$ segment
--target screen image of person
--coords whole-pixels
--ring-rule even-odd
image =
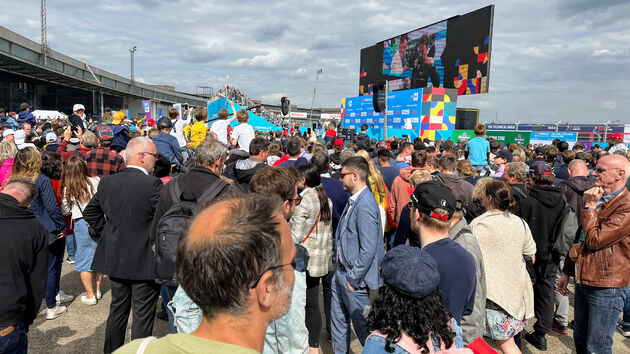
[[[414,54],[412,66],[411,88],[418,88],[427,87],[430,79],[432,87],[440,87],[440,77],[434,62],[435,51],[435,34],[424,34],[420,39],[414,50]]]

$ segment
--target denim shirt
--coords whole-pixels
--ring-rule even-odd
[[[386,338],[378,336],[370,336],[366,341],[363,349],[362,354],[374,354],[387,353],[385,350]],[[452,317],[451,322],[455,335],[453,348],[464,348],[461,328],[458,326],[456,321]],[[411,353],[394,343],[390,344],[395,354],[404,354]],[[441,341],[437,338],[431,337],[434,352],[438,353],[441,352],[440,347]]]

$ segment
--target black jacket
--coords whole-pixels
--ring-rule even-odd
[[[355,135],[353,140],[357,145],[360,150],[368,150],[370,147],[370,139],[368,135],[364,133],[359,133]]]
[[[73,128],[74,131],[75,130],[74,127],[78,127],[80,128],[82,133],[86,132],[85,131],[82,118],[77,115],[73,113],[68,119],[70,124]]]
[[[100,233],[101,237],[96,249],[92,265],[92,270],[117,278],[133,280],[155,280],[152,245],[150,235],[150,229],[163,185],[158,178],[146,175],[140,169],[128,167],[119,173],[104,177],[100,182],[96,193],[83,212],[85,220],[94,228],[98,228],[101,219],[104,215],[106,220]]]
[[[20,324],[28,328],[36,317],[45,294],[48,270],[48,233],[46,229],[27,208],[19,204],[17,200],[8,194],[0,193],[0,237],[0,328]]]
[[[563,198],[563,193],[561,189],[553,186],[534,186],[530,191],[528,199],[531,207],[531,212],[527,221],[531,230],[533,238],[536,244],[536,264],[541,264],[550,259],[549,252],[550,241],[552,237],[553,229],[564,207]]]
[[[259,170],[263,168],[267,167],[267,164],[259,160],[249,158],[247,159],[239,160],[227,166],[226,171],[226,177],[232,179],[242,192],[249,193],[249,187],[252,176]]]
[[[531,212],[531,207],[530,202],[528,197],[529,193],[526,188],[524,184],[515,184],[511,186],[513,191],[513,195],[516,201],[517,205],[517,210],[515,214],[516,215],[525,220],[529,219]]]

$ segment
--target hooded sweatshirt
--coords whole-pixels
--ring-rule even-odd
[[[443,183],[443,184],[451,189],[456,200],[462,201],[464,205],[469,203],[472,198],[473,185],[466,181],[462,178],[453,174],[437,173],[436,179]]]
[[[559,184],[559,188],[561,188],[565,195],[570,206],[572,207],[576,214],[578,219],[578,224],[582,225],[581,224],[581,210],[585,207],[583,196],[583,192],[591,188],[595,185],[593,181],[587,176],[576,176],[569,179]]]
[[[45,293],[48,270],[48,248],[47,231],[28,208],[19,204],[15,198],[7,194],[0,193],[0,227],[3,231],[0,235],[0,279],[4,280],[0,284],[0,328],[19,324],[24,325],[27,329],[36,317]]]
[[[357,145],[360,150],[368,150],[370,147],[370,138],[367,134],[363,133],[360,133],[355,135],[353,140]]]
[[[258,170],[268,166],[260,160],[251,157],[246,159],[236,161],[227,175],[228,178],[233,178],[243,192],[249,192],[249,185],[252,177]]]
[[[124,125],[111,125],[110,127],[114,135],[114,137],[111,146],[112,149],[118,151],[125,149],[129,140],[129,128]]]
[[[409,168],[404,168],[400,170],[400,175],[394,179],[391,189],[390,196],[389,212],[394,222],[398,223],[402,209],[410,202],[410,197],[414,190],[409,182],[410,175],[416,170],[421,169],[416,167],[411,167]]]
[[[529,199],[531,207],[530,217],[527,221],[531,230],[533,238],[536,244],[536,262],[548,261],[550,257],[549,252],[550,240],[552,237],[553,229],[559,218],[564,206],[562,189],[551,186],[539,186],[535,185],[530,191],[528,200]]]
[[[33,129],[36,127],[37,123],[35,118],[30,111],[23,111],[18,114],[17,123],[21,125],[21,124],[26,123],[30,124],[33,128]]]

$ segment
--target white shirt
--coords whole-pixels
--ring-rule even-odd
[[[211,126],[210,130],[216,134],[218,138],[219,141],[226,145],[230,145],[228,144],[227,135],[227,127],[229,124],[227,119],[225,120],[221,119],[216,121],[211,125]]]
[[[233,129],[232,134],[232,138],[236,139],[238,143],[239,148],[244,151],[249,153],[249,147],[250,143],[255,137],[255,135],[253,127],[247,123],[241,123]]]
[[[171,122],[173,122],[173,128],[170,133],[173,136],[177,138],[179,146],[181,147],[185,147],[186,145],[186,141],[183,130],[185,126],[186,126],[190,123],[191,119],[190,115],[187,119],[175,119],[177,120]]]
[[[149,175],[148,171],[144,168],[140,166],[134,165],[127,165],[126,167],[130,168],[134,168],[139,170],[143,172],[145,175]]]

